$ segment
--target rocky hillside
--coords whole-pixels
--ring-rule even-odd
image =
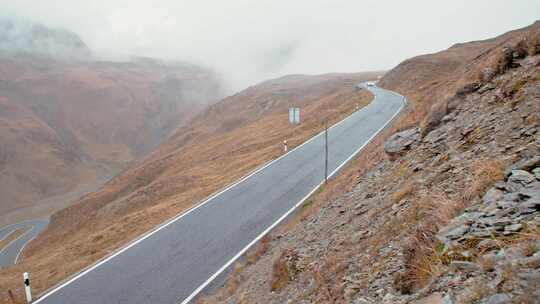
[[[92,189],[125,167],[130,162],[148,153],[177,128],[181,126],[210,104],[216,102],[220,93],[219,83],[214,72],[196,66],[147,60],[140,60],[122,63],[114,62],[70,61],[52,58],[39,53],[31,53],[31,48],[5,50],[7,43],[25,46],[33,41],[39,48],[45,36],[49,41],[78,44],[78,37],[53,31],[45,34],[46,28],[33,28],[33,36],[24,36],[17,40],[13,33],[6,30],[7,24],[0,22],[0,141],[0,226],[27,216],[45,216],[64,206],[83,189]],[[74,193],[70,198],[61,198],[68,193]]]
[[[292,75],[264,82],[224,99],[205,110],[191,120],[189,124],[179,128],[153,152],[133,164],[97,191],[85,195],[72,206],[54,214],[47,230],[32,242],[23,253],[20,265],[0,271],[0,285],[11,287],[22,269],[31,269],[35,289],[39,291],[100,258],[158,224],[184,210],[262,164],[282,154],[282,140],[286,138],[290,149],[322,130],[325,118],[334,124],[371,100],[367,91],[359,91],[356,86],[360,82],[375,78],[381,73],[360,73],[356,74],[331,74],[314,76]],[[288,122],[288,108],[293,105],[302,108],[302,123],[293,127]]]
[[[409,108],[393,128],[386,131],[386,143],[376,141],[321,193],[310,200],[289,223],[262,241],[236,265],[223,287],[200,299],[200,303],[435,303],[539,303],[540,278],[540,126],[540,23],[491,40],[457,45],[446,51],[409,60],[386,75],[381,84],[400,90],[410,97]],[[425,109],[426,105],[439,104],[444,106]],[[471,76],[463,75],[463,69],[469,70]],[[456,53],[465,55],[456,60]],[[430,96],[441,96],[433,101]]]
[[[538,21],[529,27],[512,31],[491,39],[457,44],[446,50],[437,53],[422,55],[406,60],[386,74],[378,84],[383,87],[400,92],[407,97],[413,104],[418,105],[410,119],[412,121],[424,119],[433,107],[442,108],[446,107],[446,102],[454,95],[456,91],[468,84],[488,80],[496,74],[497,62],[501,56],[501,48],[507,45],[515,45],[524,38],[540,28],[540,21]]]

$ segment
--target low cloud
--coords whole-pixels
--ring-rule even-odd
[[[417,54],[444,49],[457,42],[487,38],[503,32],[532,23],[540,10],[540,2],[531,0],[518,0],[510,2],[503,0],[481,0],[472,2],[464,0],[442,1],[413,0],[409,1],[339,0],[326,1],[316,0],[283,1],[279,0],[233,0],[229,1],[191,0],[134,1],[130,0],[87,1],[52,0],[46,1],[21,0],[15,1],[1,0],[3,12],[13,18],[24,18],[50,26],[67,29],[79,34],[92,51],[102,58],[121,60],[134,55],[193,62],[215,68],[223,74],[232,90],[240,89],[271,77],[294,73],[352,72],[389,69],[404,59]]]

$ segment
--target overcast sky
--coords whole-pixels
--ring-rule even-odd
[[[192,61],[216,68],[223,74],[234,89],[240,89],[271,77],[294,73],[352,72],[389,69],[410,56],[445,49],[454,43],[489,38],[510,30],[528,25],[540,18],[540,1],[536,0],[409,0],[405,1],[369,0],[168,0],[143,1],[129,0],[84,1],[62,0],[0,0],[0,14],[27,19],[50,26],[65,28],[75,32],[100,56],[119,59],[129,55],[136,55]]]

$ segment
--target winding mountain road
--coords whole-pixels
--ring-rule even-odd
[[[321,133],[277,159],[267,164],[196,206],[122,248],[112,255],[45,293],[33,303],[66,304],[135,303],[189,303],[220,274],[224,271],[252,245],[289,215],[324,182],[324,134]],[[328,171],[334,175],[390,122],[403,108],[406,100],[398,94],[373,86],[366,87],[376,96],[370,104],[329,129],[328,137],[329,143]]]
[[[0,240],[2,240],[18,229],[23,228],[31,228],[0,250],[0,267],[4,267],[12,265],[16,263],[20,253],[26,244],[34,238],[47,227],[49,220],[47,219],[38,219],[34,220],[29,220],[23,221],[0,228]]]

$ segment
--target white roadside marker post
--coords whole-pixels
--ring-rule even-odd
[[[25,290],[27,303],[31,303],[32,299],[30,283],[29,278],[29,274],[26,272],[24,272],[23,276],[24,280]]]
[[[287,145],[287,141],[286,138],[283,142],[283,145],[284,153],[286,153],[288,149]]]

